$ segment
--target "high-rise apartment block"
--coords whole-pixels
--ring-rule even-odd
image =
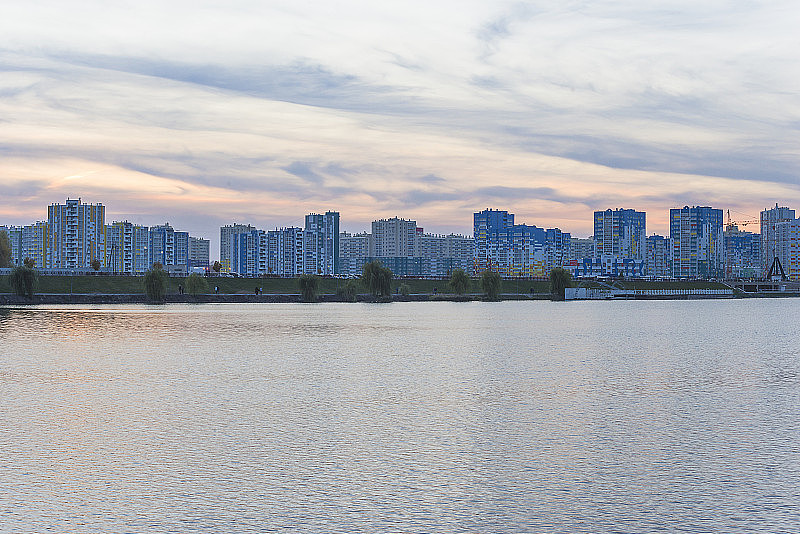
[[[90,268],[95,259],[102,265],[106,264],[105,252],[106,242],[105,207],[101,204],[83,204],[80,199],[68,199],[65,204],[53,204],[48,207],[47,234],[47,259],[46,264],[48,268],[69,270]]]
[[[340,233],[339,228],[340,216],[338,212],[328,211],[324,214],[310,214],[305,216],[305,238],[307,242],[304,247],[304,272],[326,276],[334,276],[338,271],[338,261],[340,253]]]
[[[620,259],[625,258],[641,260],[645,259],[646,253],[645,241],[646,235],[646,213],[630,209],[620,209],[613,210],[594,211],[594,225],[595,257],[599,258],[606,257]]]
[[[338,261],[339,270],[338,273],[345,276],[359,276],[362,270],[364,264],[368,262],[370,248],[371,234],[366,232],[355,234],[351,234],[343,231],[340,235],[340,253]]]
[[[48,223],[44,221],[39,221],[32,224],[23,226],[0,226],[0,230],[6,230],[9,236],[11,244],[11,263],[13,266],[22,265],[26,259],[32,260],[35,269],[43,269],[49,267],[48,263],[49,251],[48,240],[49,236],[48,229]]]
[[[220,227],[220,260],[222,272],[231,272],[231,259],[233,252],[233,240],[236,235],[250,232],[257,229],[252,226],[233,223],[235,224]]]
[[[593,237],[583,239],[572,237],[570,244],[570,260],[575,260],[583,258],[592,258],[595,254],[595,245]]]
[[[428,234],[413,220],[396,218],[377,220],[372,223],[372,233],[352,234],[342,233],[340,239],[341,247],[339,273],[346,276],[357,276],[361,274],[364,264],[370,261],[379,261],[397,276],[422,277],[432,278],[449,276],[454,269],[463,269],[467,274],[472,274],[473,248],[473,238],[455,234],[444,235]]]
[[[593,224],[594,235],[591,244],[578,242],[572,248],[570,260],[566,266],[574,276],[585,277],[632,277],[636,278],[646,276],[646,214],[637,210],[620,208],[615,210],[594,211]]]
[[[501,210],[487,209],[473,214],[473,236],[429,234],[414,221],[397,217],[372,221],[371,233],[352,234],[340,231],[340,213],[333,211],[307,214],[303,228],[289,227],[266,231],[242,223],[220,227],[220,259],[223,271],[249,276],[295,276],[303,274],[359,276],[366,262],[379,260],[399,277],[447,277],[458,267],[473,276],[488,268],[506,277],[546,277],[554,267],[566,267],[576,276],[608,276],[692,279],[697,278],[745,278],[764,277],[776,258],[789,279],[800,280],[800,222],[794,209],[777,205],[760,213],[761,234],[746,232],[730,221],[723,232],[723,210],[699,206],[670,209],[670,237],[646,236],[646,213],[630,209],[609,209],[593,212],[593,237],[586,239],[572,239],[569,233],[515,222],[514,214]],[[142,274],[157,262],[174,275],[210,267],[210,242],[165,224],[149,227],[121,220],[106,225],[104,204],[84,204],[80,198],[48,206],[47,220],[23,226],[0,226],[10,237],[12,265],[19,265],[29,258],[37,269],[78,272],[99,269],[108,273]]]
[[[506,277],[545,277],[555,267],[561,267],[568,263],[571,249],[570,242],[570,234],[557,229],[545,229],[534,226],[514,223],[514,215],[505,211],[488,209],[474,214],[475,267],[477,272],[490,269]]]
[[[781,226],[793,222],[796,218],[795,210],[787,207],[781,207],[776,203],[775,207],[763,210],[760,215],[761,259],[761,272],[765,275],[777,257],[784,269],[789,260],[789,253],[790,247],[789,242],[786,238],[791,235],[791,231],[787,229],[781,232]],[[783,237],[779,240],[779,234]]]
[[[150,265],[160,263],[164,269],[170,272],[188,272],[188,257],[189,237],[188,232],[177,231],[168,223],[164,224],[150,227],[149,234],[149,261]]]
[[[302,228],[296,227],[286,227],[267,232],[268,243],[267,258],[267,269],[269,274],[284,277],[291,277],[306,274],[304,260],[305,234]]]
[[[22,255],[22,238],[23,228],[19,226],[10,226],[0,225],[0,232],[6,232],[11,246],[10,264],[13,266],[21,265],[24,259]]]
[[[776,233],[775,242],[776,256],[780,261],[785,273],[789,280],[796,281],[800,280],[800,219],[792,219],[794,220],[782,222],[776,225]]]
[[[725,278],[756,278],[762,270],[761,249],[761,238],[759,234],[739,230],[737,224],[727,224],[723,233],[725,257]]]
[[[422,261],[422,275],[431,277],[444,276],[451,274],[453,270],[458,269],[464,270],[468,274],[472,274],[472,266],[474,254],[474,238],[456,234],[443,235],[418,233],[416,247],[418,256]]]
[[[370,257],[398,257],[411,258],[417,256],[416,248],[418,231],[421,235],[421,229],[418,229],[416,221],[393,217],[395,218],[372,221],[372,239],[370,243]]]
[[[205,269],[209,268],[210,264],[210,241],[207,239],[197,237],[189,236],[188,241],[188,267],[189,271],[200,268]]]
[[[664,279],[672,277],[672,265],[670,239],[659,235],[652,235],[645,238],[646,256],[646,276],[654,278]]]
[[[305,228],[294,227],[282,228],[270,231],[259,230],[249,225],[230,225],[221,228],[221,235],[227,245],[222,245],[221,252],[223,269],[227,263],[229,271],[245,276],[296,276],[302,274],[335,275],[340,246],[339,225],[339,213],[330,211],[323,214],[309,214],[305,220]]]
[[[253,277],[266,275],[268,271],[267,266],[267,231],[253,229],[252,230],[232,235],[231,242],[232,250],[229,257],[230,263],[230,271],[241,275]]]
[[[670,210],[670,235],[672,251],[672,276],[681,279],[710,278],[724,277],[723,210],[707,207],[686,207]]]
[[[48,208],[48,220],[19,227],[11,227],[13,262],[17,266],[29,258],[37,269],[78,272],[100,270],[111,273],[128,274],[141,274],[147,271],[157,261],[173,273],[184,274],[193,262],[207,267],[209,244],[208,240],[190,237],[187,232],[176,231],[168,224],[151,228],[126,221],[116,221],[105,225],[105,208],[103,204],[87,204],[78,199],[67,199],[64,204],[51,204]],[[190,252],[190,242],[194,246]]]
[[[141,274],[147,271],[151,266],[150,255],[150,232],[148,227],[139,225],[126,221],[119,221],[108,224],[107,235],[107,266],[112,273],[129,274]]]
[[[514,225],[514,214],[501,210],[486,209],[480,212],[475,213],[473,219],[473,231],[475,254],[475,268],[478,273],[488,269],[496,270],[499,265],[508,263],[508,257],[507,250],[511,241],[509,231]]]

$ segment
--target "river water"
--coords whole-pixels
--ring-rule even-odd
[[[0,532],[348,532],[469,533],[560,532],[800,532],[800,299],[755,300],[685,301],[217,305],[40,307],[0,310]]]

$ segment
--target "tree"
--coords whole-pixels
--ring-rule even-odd
[[[165,298],[168,275],[163,269],[160,263],[156,262],[146,273],[144,277],[144,287],[145,293],[150,301],[157,302],[163,302]]]
[[[101,266],[101,262],[97,259],[93,259],[90,264],[93,270],[98,271],[100,271],[99,270]]]
[[[11,272],[9,278],[9,282],[13,291],[16,295],[24,297],[28,299],[32,299],[38,281],[38,277],[35,270],[26,266],[16,266]]]
[[[362,281],[370,292],[376,296],[389,297],[391,294],[391,283],[393,275],[390,269],[384,267],[379,260],[375,260],[365,264],[363,268]]]
[[[337,290],[337,295],[342,301],[349,302],[355,302],[357,289],[356,284],[354,280],[348,280],[345,284]]]
[[[7,268],[11,266],[12,244],[9,236],[6,230],[0,230],[0,268]]]
[[[572,278],[570,272],[560,267],[552,269],[549,276],[550,280],[551,296],[552,300],[564,300],[565,296],[565,288],[572,287]]]
[[[218,273],[221,271],[222,265],[219,261],[215,261],[212,267],[213,270]]]
[[[466,272],[462,269],[458,268],[458,269],[453,270],[449,283],[451,287],[456,294],[461,295],[469,288],[470,284],[470,280]]]
[[[34,258],[26,257],[23,261],[24,266],[29,267],[27,268],[34,269],[35,267],[35,262]]]
[[[481,286],[485,295],[488,300],[497,300],[502,286],[502,280],[500,275],[496,272],[486,269],[481,276]]]
[[[200,294],[204,294],[208,293],[209,289],[209,285],[205,278],[196,273],[191,273],[187,278],[185,282],[186,290],[190,295],[196,296]]]
[[[316,301],[318,289],[319,289],[319,277],[311,274],[304,274],[299,277],[298,282],[303,302],[312,302]]]

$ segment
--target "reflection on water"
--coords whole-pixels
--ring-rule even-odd
[[[266,532],[278,530],[324,532],[502,532],[793,531],[800,522],[800,341],[794,322],[800,303],[794,300],[556,303],[550,302],[164,306],[0,309],[0,474],[1,530],[28,532]]]

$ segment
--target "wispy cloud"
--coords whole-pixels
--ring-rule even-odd
[[[527,222],[589,234],[592,210],[623,206],[649,210],[649,228],[663,232],[669,207],[700,202],[752,213],[772,203],[800,204],[800,73],[794,67],[800,14],[792,2],[673,2],[668,5],[637,2],[439,2],[365,5],[354,1],[285,6],[238,1],[218,5],[144,0],[126,8],[89,1],[46,1],[8,6],[0,23],[0,222],[25,222],[42,216],[23,210],[61,200],[65,194],[105,201],[113,214],[169,212],[174,224],[199,225],[196,232],[214,236],[218,225],[234,218],[268,226],[297,223],[304,210],[340,209],[348,229],[363,229],[372,218],[396,214],[417,218],[426,228],[468,232],[472,210],[492,206],[514,210]],[[62,177],[98,169],[97,173],[71,182]]]

